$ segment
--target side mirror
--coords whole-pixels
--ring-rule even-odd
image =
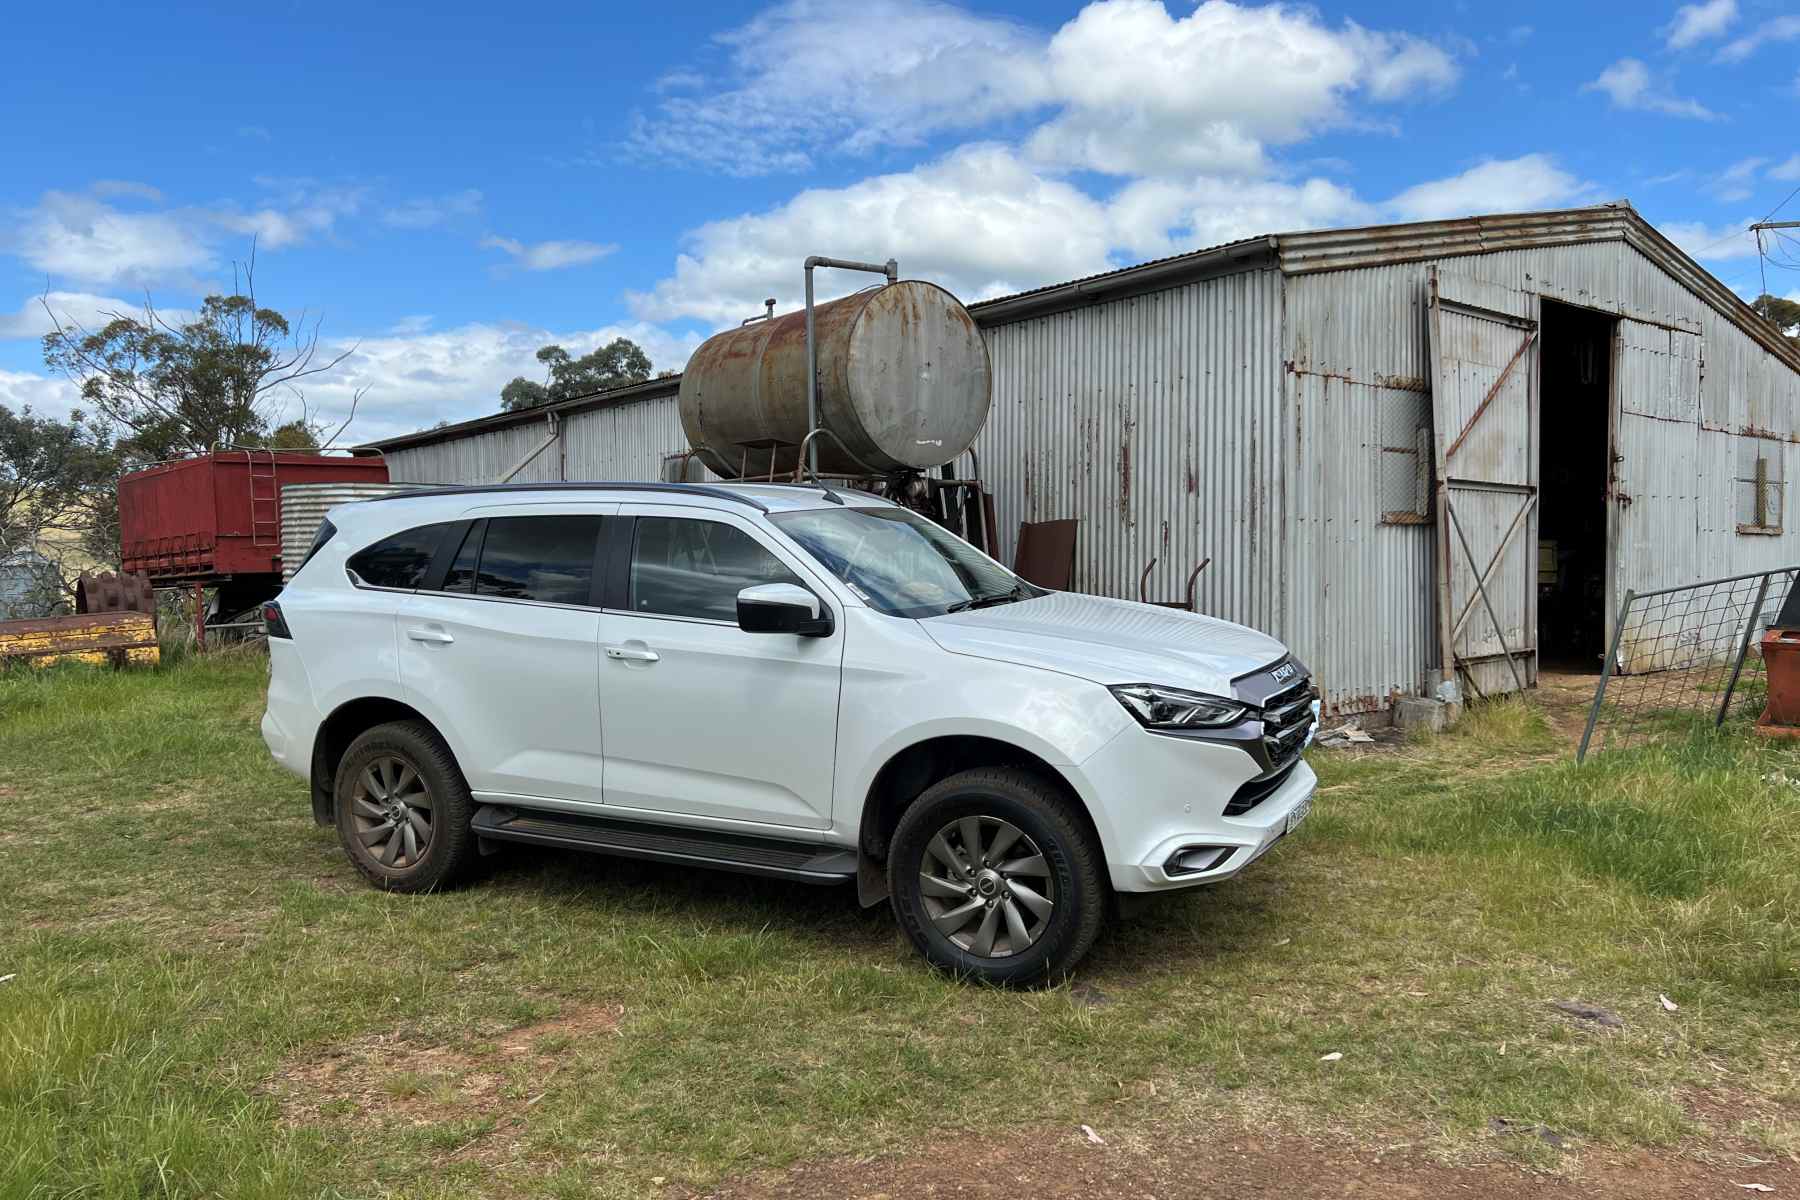
[[[737,595],[737,614],[739,627],[748,633],[781,633],[815,637],[827,636],[834,630],[832,613],[815,594],[802,587],[785,582],[746,587]]]

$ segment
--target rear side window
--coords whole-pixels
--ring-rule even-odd
[[[489,518],[480,545],[474,592],[479,595],[576,605],[591,605],[594,567],[602,518],[596,514]],[[457,566],[469,551],[466,539]]]
[[[737,593],[744,588],[765,583],[802,583],[778,558],[743,531],[721,522],[683,518],[639,517],[637,521],[630,580],[630,608],[634,612],[735,622]]]
[[[474,591],[478,559],[487,522],[483,519],[472,522],[448,570],[442,586],[443,591],[467,593]]]
[[[407,530],[384,539],[352,555],[346,564],[365,585],[384,588],[415,589],[422,584],[445,533],[451,526],[441,523]]]

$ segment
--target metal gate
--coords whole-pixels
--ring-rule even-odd
[[[1443,667],[1480,696],[1534,685],[1537,641],[1535,572],[1538,484],[1538,420],[1535,382],[1537,327],[1534,298],[1528,294],[1433,268],[1429,281],[1429,332],[1434,371],[1432,404],[1436,471],[1439,632]]]

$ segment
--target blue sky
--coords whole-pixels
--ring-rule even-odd
[[[1708,0],[1686,5],[1364,3],[1306,6],[1106,0],[1090,5],[798,0],[772,5],[40,5],[8,14],[0,141],[0,403],[66,412],[73,390],[45,375],[37,340],[47,324],[38,298],[77,321],[154,299],[177,313],[223,285],[256,239],[258,295],[286,312],[322,315],[325,346],[356,351],[305,396],[319,416],[342,414],[353,390],[366,389],[354,441],[495,411],[498,389],[549,339],[579,350],[623,333],[672,370],[705,335],[759,309],[763,296],[795,301],[805,254],[884,258],[973,300],[1256,233],[1577,204],[1624,197],[1746,296],[1760,290],[1763,267],[1743,229],[1800,188],[1800,8],[1770,0]],[[1800,294],[1800,272],[1768,265],[1770,291]]]

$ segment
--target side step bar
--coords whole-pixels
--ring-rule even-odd
[[[808,842],[798,842],[539,810],[525,811],[485,804],[477,812],[471,825],[480,839],[492,841],[511,841],[581,850],[611,855],[694,865],[823,885],[847,883],[857,878],[857,855],[850,850]]]

